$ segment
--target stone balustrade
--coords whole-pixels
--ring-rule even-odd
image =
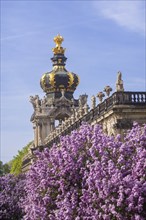
[[[61,123],[63,124],[60,125],[51,132],[46,138],[43,144],[43,146],[38,146],[39,149],[43,149],[45,147],[51,147],[54,143],[58,144],[60,140],[60,136],[64,136],[71,133],[73,130],[77,129],[81,126],[82,122],[86,122],[91,123],[105,114],[116,107],[120,107],[120,105],[123,109],[125,105],[132,109],[134,108],[132,107],[136,108],[136,106],[141,106],[145,108],[146,108],[146,92],[116,92],[93,108],[88,112],[88,108],[89,108],[87,104],[78,111],[75,111],[75,113],[71,115],[72,116]],[[30,154],[26,156],[28,157],[23,159],[23,166],[24,168],[26,164],[30,163],[32,155],[30,155]]]
[[[115,92],[109,97],[88,112],[88,106],[85,106],[84,110],[82,109],[84,111],[79,111],[75,113],[75,117],[73,114],[70,119],[65,120],[63,128],[59,134],[54,137],[48,139],[50,140],[49,142],[47,138],[46,140],[45,143],[45,146],[50,146],[55,142],[56,144],[59,140],[59,136],[63,136],[68,134],[75,129],[79,128],[82,122],[89,122],[89,123],[96,118],[101,116],[102,115],[107,111],[111,109],[114,105],[146,105],[146,92]]]

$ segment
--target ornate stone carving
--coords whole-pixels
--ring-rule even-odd
[[[39,110],[40,107],[41,101],[40,103],[39,96],[37,95],[33,96],[30,96],[30,101],[32,104],[35,111],[37,107]]]
[[[99,92],[97,95],[98,98],[101,103],[102,101],[104,96],[105,96],[103,92]]]
[[[96,106],[96,99],[94,95],[91,97],[91,107],[93,110]]]
[[[116,91],[119,92],[125,91],[124,90],[123,82],[122,77],[122,73],[119,71],[117,75],[116,87]]]
[[[46,107],[47,103],[47,97],[44,96],[43,100],[42,98],[41,101],[41,107],[44,108]]]
[[[106,92],[106,94],[109,98],[110,93],[112,90],[113,89],[109,86],[107,86],[104,88],[104,92]]]
[[[88,95],[84,94],[85,95],[80,95],[79,98],[79,107],[82,106],[84,106],[87,102]]]

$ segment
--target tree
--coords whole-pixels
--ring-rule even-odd
[[[0,176],[2,176],[6,174],[10,173],[10,164],[8,163],[3,164],[2,160],[1,162],[0,160]]]
[[[18,153],[14,158],[12,161],[10,173],[13,174],[17,175],[21,173],[22,171],[22,166],[23,158],[28,152],[30,145],[31,147],[32,142],[29,142],[22,150],[18,151]]]

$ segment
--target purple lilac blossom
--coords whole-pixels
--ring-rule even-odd
[[[24,184],[25,186],[25,176],[26,175],[22,174],[18,176],[15,176],[11,174],[7,174],[7,175],[0,177],[0,219],[5,220],[21,220],[24,214],[24,210],[22,206],[23,200],[25,197]]]
[[[127,134],[123,142],[119,134],[117,137],[110,137],[103,133],[102,128],[98,125],[92,126],[87,124],[83,124],[78,131],[73,131],[69,136],[61,137],[59,146],[55,145],[50,149],[46,149],[42,152],[36,152],[36,160],[27,175],[25,189],[27,193],[27,197],[24,201],[24,205],[25,213],[24,220],[34,220],[38,219],[45,220],[127,220],[142,220],[146,219],[146,146],[146,125],[141,127],[135,123],[132,129]]]

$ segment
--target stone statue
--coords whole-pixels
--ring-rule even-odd
[[[30,96],[30,101],[32,104],[35,111],[38,110],[36,111],[40,112],[40,107],[41,101],[40,103],[39,96],[37,95],[33,96]]]
[[[122,77],[122,73],[119,71],[117,75],[116,87],[116,91],[119,92],[125,91],[124,90]]]
[[[41,101],[41,107],[44,107],[42,108],[46,107],[47,101],[47,99],[44,95],[44,97]]]
[[[80,95],[79,98],[79,106],[84,106],[87,102],[88,95],[84,94],[85,95]]]
[[[104,88],[104,92],[106,92],[106,94],[109,98],[110,93],[112,90],[113,89],[109,86],[107,86]]]
[[[40,103],[39,96],[37,95],[33,96],[30,96],[30,101],[32,104],[34,108],[40,107]]]
[[[104,96],[105,96],[103,92],[99,92],[97,95],[98,98],[100,103],[102,102]]]

